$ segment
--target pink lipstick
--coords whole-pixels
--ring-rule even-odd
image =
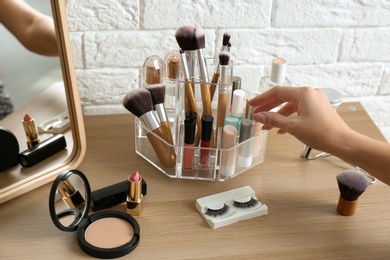
[[[28,148],[31,148],[36,145],[40,143],[40,140],[38,135],[37,130],[35,126],[34,119],[28,114],[26,114],[23,119],[22,121],[26,136],[26,137]]]
[[[137,216],[141,214],[142,202],[143,195],[142,194],[142,178],[139,172],[133,172],[129,177],[129,193],[127,197],[127,214]]]

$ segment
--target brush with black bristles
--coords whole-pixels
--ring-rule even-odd
[[[207,66],[206,60],[204,56],[203,51],[205,48],[205,35],[203,30],[201,27],[197,27],[195,31],[195,36],[197,49],[197,53],[199,69],[199,77],[201,84],[200,83],[201,92],[201,96],[203,108],[203,115],[212,116],[211,96],[210,93],[210,84]]]
[[[147,137],[153,148],[162,165],[170,168],[175,166],[176,162],[176,156],[173,147],[163,142],[162,140],[168,141],[168,140],[153,110],[153,103],[151,95],[149,91],[145,89],[137,89],[130,92],[124,97],[123,101],[123,105],[126,109],[139,118],[142,123],[147,130]]]
[[[230,57],[230,55],[228,51],[221,51],[219,54],[220,73],[219,82],[219,88],[217,114],[217,134],[216,136],[218,141],[218,136],[221,130],[224,125],[224,121],[226,117],[227,113],[229,97],[230,97],[229,92],[230,94],[228,87],[229,86],[228,81],[228,68]]]
[[[354,171],[350,170],[346,170],[337,176],[337,180],[340,192],[339,200],[338,203],[337,210],[341,215],[348,216],[355,214],[358,202],[358,199],[361,195],[366,189],[370,183],[370,181],[364,174]]]
[[[161,126],[167,138],[169,143],[173,145],[173,139],[169,120],[164,103],[165,101],[165,85],[161,83],[159,84],[155,84],[147,86],[146,89],[150,92],[155,110]]]
[[[199,115],[194,93],[194,86],[192,81],[193,75],[190,69],[194,69],[192,62],[189,62],[189,60],[194,61],[196,45],[195,34],[195,27],[186,25],[179,28],[176,32],[175,37],[181,50],[180,49],[182,67],[185,80],[185,112],[192,111],[196,112]],[[195,138],[195,145],[198,145],[200,141],[202,125],[201,123],[200,116],[196,118],[197,128],[197,132]]]
[[[220,71],[220,67],[219,62],[218,64],[213,75],[210,88],[210,93],[211,99],[212,101],[215,93],[216,85],[219,79]],[[229,51],[230,53],[230,47],[229,47],[231,35],[228,33],[226,31],[223,35],[223,37],[221,51]]]
[[[221,50],[223,51],[225,51],[223,50],[230,51],[230,46],[229,48],[230,40],[231,36],[230,33],[225,32],[223,35],[222,46]]]

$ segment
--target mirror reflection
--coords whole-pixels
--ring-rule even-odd
[[[77,145],[73,141],[78,139],[71,130],[75,118],[70,118],[70,114],[74,117],[75,106],[79,105],[79,100],[74,100],[74,91],[69,84],[64,84],[60,60],[57,48],[59,42],[63,50],[64,38],[60,42],[55,33],[50,1],[27,0],[25,1],[5,0],[0,2],[0,37],[2,44],[0,51],[0,83],[0,101],[4,105],[0,104],[1,112],[5,115],[0,118],[0,126],[12,132],[15,136],[19,145],[19,152],[30,151],[31,147],[30,139],[27,132],[34,128],[40,140],[40,145],[54,136],[63,135],[66,141],[66,147],[53,153],[36,164],[30,167],[23,167],[19,164],[0,172],[0,204],[35,188],[49,181],[53,174],[73,160]],[[21,33],[17,33],[14,27],[21,26],[30,10],[44,21],[41,25],[41,33],[32,37],[32,44],[22,38]],[[19,12],[20,18],[16,22],[10,17],[11,10]],[[34,126],[30,124],[24,124],[27,119],[32,119]],[[65,62],[66,67],[67,57],[61,57]],[[68,55],[65,50],[61,55]],[[71,101],[66,99],[72,97]],[[69,103],[73,107],[68,107]]]
[[[86,203],[85,204],[87,198],[85,184],[81,177],[76,174],[70,174],[66,179],[62,179],[58,184],[56,189],[55,210],[56,215],[60,223],[65,227],[72,227],[78,224],[81,220],[81,216],[85,209]]]

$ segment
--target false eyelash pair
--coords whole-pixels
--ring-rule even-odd
[[[268,213],[268,207],[257,199],[252,188],[248,186],[240,188],[197,199],[196,203],[196,207],[202,216],[209,225],[213,229],[231,224],[243,220],[264,215]]]
[[[229,211],[231,206],[230,207],[227,203],[223,203],[223,206],[220,208],[219,209],[215,209],[207,208],[207,210],[204,214],[211,217],[220,217],[225,215]],[[235,201],[234,200],[232,204],[234,208],[243,209],[250,209],[260,204],[260,202],[252,197],[249,197],[251,198],[247,201],[245,202]]]

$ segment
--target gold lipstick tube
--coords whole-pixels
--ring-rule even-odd
[[[143,199],[142,190],[142,178],[139,174],[139,179],[137,180],[132,180],[132,175],[130,175],[128,179],[129,181],[129,193],[127,199],[127,214],[135,216],[139,216],[141,214],[142,206],[142,197]]]
[[[30,120],[24,120],[24,118],[22,122],[26,136],[27,144],[29,149],[36,145],[40,143],[40,141],[37,130],[35,126],[34,120],[31,118],[28,119]]]

